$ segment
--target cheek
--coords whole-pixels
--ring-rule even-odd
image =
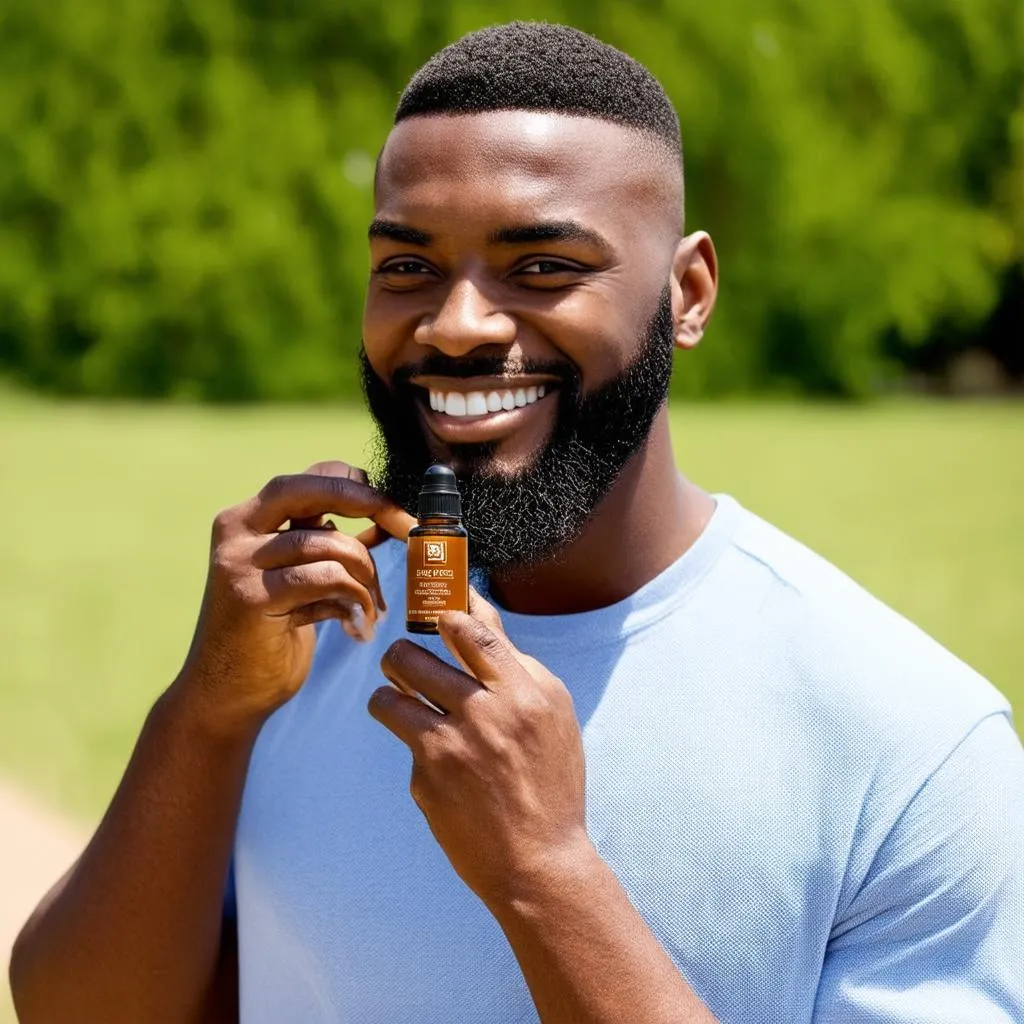
[[[362,339],[370,364],[379,375],[387,379],[398,366],[421,354],[415,352],[411,342],[415,329],[423,314],[421,309],[415,308],[407,296],[385,295],[375,294],[372,284],[365,301],[362,325]]]
[[[588,288],[572,293],[542,316],[531,316],[531,326],[558,348],[562,355],[574,364],[581,377],[581,384],[585,392],[598,387],[619,374],[631,360],[642,332],[629,321],[622,303],[617,303]]]

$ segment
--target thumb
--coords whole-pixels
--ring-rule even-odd
[[[469,586],[469,614],[485,624],[494,632],[507,641],[508,640],[502,621],[498,612],[474,587]]]
[[[502,638],[518,662],[533,678],[538,679],[547,674],[547,670],[534,658],[518,650],[506,634],[501,618],[496,608],[483,597],[472,585],[469,591],[469,614],[486,625],[497,635]]]

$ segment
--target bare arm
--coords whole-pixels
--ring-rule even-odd
[[[516,893],[488,903],[513,949],[543,1024],[610,1024],[627,1020],[641,1024],[714,1024],[715,1018],[683,978],[631,903],[612,872],[588,844],[564,864],[550,863]]]
[[[333,616],[351,628],[352,609],[362,609],[361,623],[372,628],[382,604],[374,562],[363,542],[324,527],[321,518],[326,513],[375,519],[377,540],[387,531],[404,537],[413,520],[366,485],[362,472],[334,462],[314,467],[310,474],[275,479],[252,500],[218,515],[214,528],[209,577],[195,637],[182,673],[151,710],[121,784],[100,826],[81,858],[40,904],[16,942],[10,967],[11,987],[22,1024],[140,1024],[236,1020],[237,979],[233,929],[222,922],[222,902],[237,817],[251,753],[262,723],[302,687],[315,645],[313,623]]]
[[[172,686],[151,710],[117,794],[84,854],[39,906],[17,940],[11,962],[12,989],[22,1024],[59,1021],[112,1024],[121,1021],[202,1021],[215,992],[222,937],[222,902],[237,812],[256,729],[240,730],[234,735],[212,734],[181,691]]]

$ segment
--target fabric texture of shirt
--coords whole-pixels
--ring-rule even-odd
[[[573,695],[586,755],[588,831],[595,846],[684,977],[723,1024],[1006,1024],[1024,1022],[1024,752],[1009,720],[1009,704],[990,684],[843,574],[724,495],[699,540],[675,563],[625,601],[593,612],[562,616],[502,615],[511,641],[559,675]],[[238,913],[242,1024],[535,1022],[539,1020],[512,952],[494,918],[456,876],[409,795],[410,753],[365,711],[370,693],[382,683],[380,656],[404,631],[405,547],[392,540],[373,551],[390,611],[370,643],[355,643],[334,621],[320,628],[312,672],[299,694],[267,721],[254,750],[237,831],[230,902]],[[438,638],[413,638],[452,663]]]

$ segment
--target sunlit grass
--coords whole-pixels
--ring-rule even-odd
[[[368,422],[357,408],[211,410],[176,407],[108,407],[53,404],[6,396],[0,399],[0,637],[4,650],[0,672],[0,767],[59,805],[90,819],[102,809],[121,771],[146,709],[178,669],[190,636],[204,577],[210,519],[218,509],[248,497],[267,478],[329,457],[365,463]],[[673,416],[677,455],[689,476],[710,489],[730,491],[752,509],[813,546],[986,674],[1024,711],[1019,635],[1024,616],[1024,406],[900,404],[870,408],[754,405],[682,407]]]

